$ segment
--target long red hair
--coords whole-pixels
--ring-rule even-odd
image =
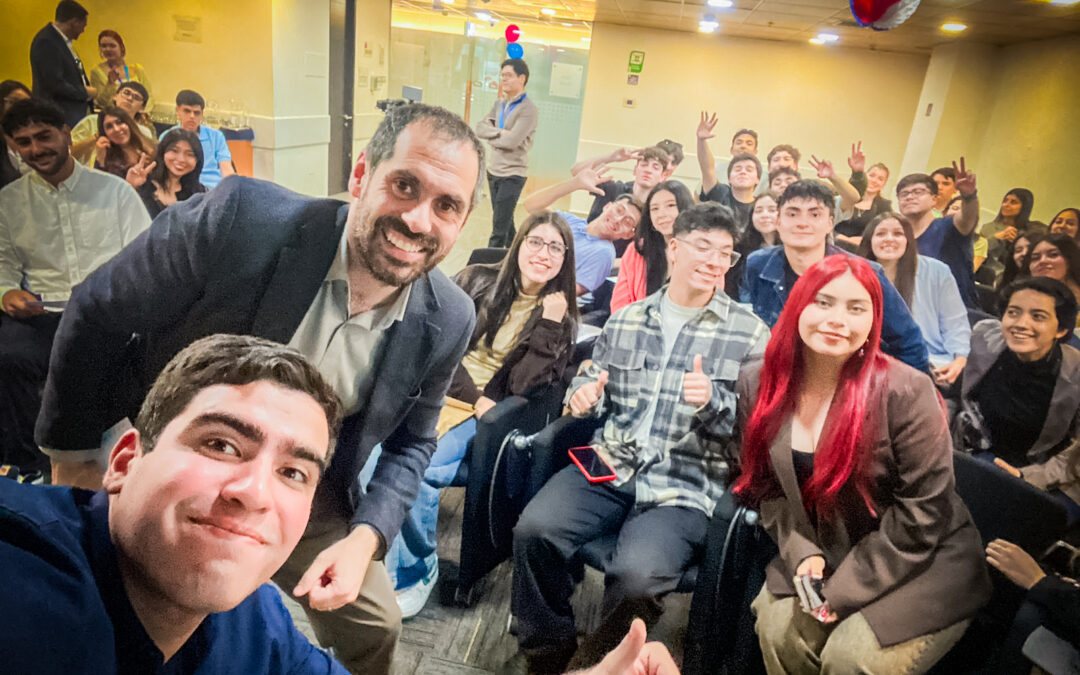
[[[814,459],[813,475],[802,488],[803,501],[827,519],[833,512],[840,489],[853,478],[857,489],[871,513],[876,513],[870,491],[867,462],[879,420],[879,401],[884,388],[888,359],[880,350],[882,314],[882,290],[874,269],[864,259],[846,255],[832,255],[810,267],[795,284],[775,326],[766,349],[757,399],[742,435],[741,474],[732,488],[744,501],[753,506],[782,493],[769,457],[769,448],[784,422],[794,414],[797,398],[804,385],[806,347],[800,336],[798,324],[801,313],[816,297],[821,288],[834,279],[850,271],[870,294],[873,310],[873,322],[865,345],[848,358],[843,367],[829,420],[823,430]]]

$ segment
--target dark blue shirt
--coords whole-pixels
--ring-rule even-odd
[[[133,674],[298,673],[345,675],[344,668],[314,646],[296,629],[274,586],[263,585],[232,610],[208,616],[178,652],[167,663],[142,626],[125,593],[108,526],[108,501],[105,493],[64,488],[25,485],[0,479],[0,565],[6,580],[0,612],[0,671],[11,673],[129,673]]]
[[[761,249],[750,254],[746,263],[743,281],[739,289],[741,302],[752,305],[753,310],[770,328],[775,325],[790,293],[791,288],[798,277],[791,268],[784,253],[784,249],[782,245]],[[929,371],[928,351],[920,330],[914,321],[903,299],[888,280],[879,264],[868,261],[877,274],[883,293],[883,313],[881,335],[881,351],[921,371]],[[853,255],[835,246],[826,245],[826,255]]]
[[[962,299],[966,307],[978,310],[979,306],[974,279],[974,262],[973,241],[971,235],[963,235],[955,228],[953,216],[933,220],[928,228],[917,240],[917,245],[919,254],[937,259],[948,265],[956,281]]]

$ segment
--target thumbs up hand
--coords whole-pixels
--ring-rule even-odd
[[[694,357],[692,370],[684,374],[683,383],[683,396],[686,403],[698,409],[706,405],[710,401],[712,390],[712,381],[704,372],[702,366],[702,355],[698,354]]]
[[[583,417],[589,414],[596,405],[600,399],[608,380],[608,371],[602,371],[595,382],[588,383],[579,387],[571,397],[569,403],[572,414],[576,417]]]

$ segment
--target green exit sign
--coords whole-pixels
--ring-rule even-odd
[[[645,55],[644,51],[631,51],[629,57],[629,63],[628,68],[630,73],[640,73],[642,72]]]

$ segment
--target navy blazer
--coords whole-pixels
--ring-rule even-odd
[[[197,339],[216,333],[247,334],[288,343],[326,277],[344,229],[348,206],[338,200],[303,197],[268,182],[229,176],[215,189],[168,208],[129,246],[75,287],[56,335],[36,436],[39,445],[56,451],[98,448],[103,432],[125,416],[135,419],[138,407],[159,372],[178,351]],[[313,517],[335,515],[373,526],[389,543],[396,535],[418,491],[420,479],[436,447],[435,426],[451,376],[463,356],[475,322],[472,300],[436,269],[414,283],[403,319],[388,329],[382,358],[374,367],[374,384],[367,404],[344,421],[335,454],[316,494]],[[355,479],[375,444],[381,443],[384,451],[364,498],[358,499]]]
[[[62,109],[68,125],[72,127],[88,113],[90,97],[85,88],[87,81],[85,71],[80,68],[64,40],[51,23],[45,25],[33,38],[30,49],[30,61],[32,73],[32,90],[34,95],[49,100]]]
[[[791,290],[785,287],[784,276],[785,259],[783,246],[779,245],[758,250],[748,256],[744,270],[744,278],[739,290],[741,303],[751,304],[755,313],[771,327],[775,325]],[[877,274],[883,292],[883,312],[881,336],[881,350],[923,372],[928,372],[930,366],[927,347],[920,331],[902,298],[886,277],[881,266],[874,261],[867,261]],[[826,245],[826,255],[842,254],[853,255],[836,246]]]

